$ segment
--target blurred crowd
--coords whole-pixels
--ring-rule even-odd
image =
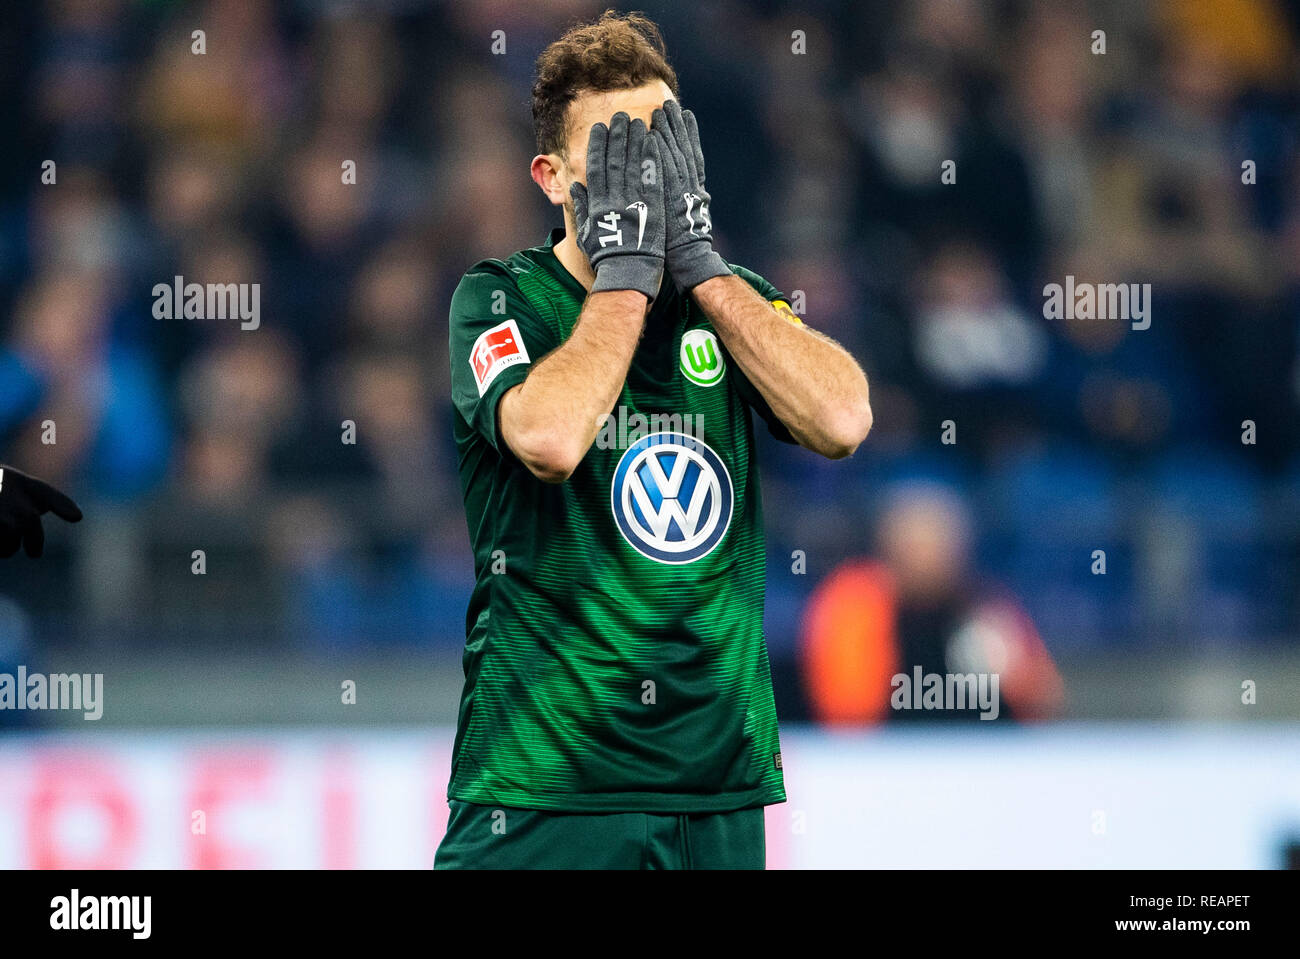
[[[778,2],[638,3],[663,29],[685,102],[700,118],[720,249],[799,300],[808,322],[850,346],[871,376],[875,431],[851,462],[833,463],[765,441],[765,504],[770,542],[769,633],[778,673],[807,638],[815,588],[867,558],[948,597],[1009,594],[1057,654],[1112,645],[1277,642],[1300,635],[1300,3],[1292,0]],[[602,7],[582,0],[445,2],[51,0],[5,11],[3,194],[0,198],[0,458],[67,488],[87,510],[84,527],[52,544],[47,562],[4,568],[0,589],[54,641],[354,646],[460,643],[472,571],[451,435],[446,336],[448,294],[470,264],[540,243],[559,219],[529,180],[531,64],[546,42]],[[262,324],[248,332],[235,320],[154,319],[152,288],[179,275],[187,282],[259,283]],[[1095,283],[1151,283],[1151,322],[1044,319],[1043,286],[1070,276]]]

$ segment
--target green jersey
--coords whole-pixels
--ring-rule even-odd
[[[618,402],[591,448],[566,483],[547,484],[534,477],[503,442],[497,420],[498,401],[544,356],[565,342],[577,321],[587,292],[552,252],[563,231],[554,231],[545,245],[478,264],[461,280],[450,305],[450,357],[459,467],[477,578],[468,608],[465,675],[448,797],[466,802],[574,812],[720,812],[785,801],[770,671],[763,634],[764,544],[751,409],[787,442],[790,436],[726,351],[701,310],[666,281],[650,312]],[[731,267],[771,302],[781,295],[755,273]]]

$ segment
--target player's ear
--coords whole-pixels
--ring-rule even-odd
[[[563,183],[560,174],[560,158],[553,154],[539,155],[533,158],[530,169],[532,178],[546,196],[552,205],[563,205],[568,198],[567,188]]]

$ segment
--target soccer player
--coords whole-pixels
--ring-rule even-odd
[[[450,351],[460,473],[477,574],[467,616],[466,673],[448,791],[450,817],[435,868],[764,868],[764,805],[785,801],[778,731],[763,631],[764,547],[752,413],[778,437],[834,459],[851,455],[871,427],[867,379],[846,350],[801,323],[774,286],[716,253],[700,135],[693,115],[677,105],[677,81],[656,26],[639,15],[606,15],[550,44],[539,59],[532,105],[539,152],[531,162],[532,177],[553,205],[564,207],[564,226],[540,246],[473,266],[454,292],[450,313]]]

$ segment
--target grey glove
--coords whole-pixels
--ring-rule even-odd
[[[670,100],[652,114],[651,133],[658,142],[663,171],[667,224],[667,269],[679,291],[686,292],[707,279],[732,274],[727,264],[713,249],[709,194],[704,187],[704,162],[696,119],[690,110],[683,111],[675,100]]]
[[[665,266],[665,227],[664,200],[658,144],[641,119],[629,121],[629,115],[621,111],[613,116],[609,126],[598,122],[591,130],[586,161],[586,186],[575,182],[571,187],[579,243],[588,256],[596,276],[591,292],[633,289],[653,300],[659,291]]]

